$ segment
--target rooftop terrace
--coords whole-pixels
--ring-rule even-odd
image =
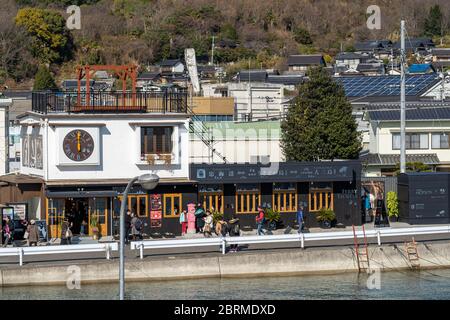
[[[134,113],[187,113],[187,90],[183,88],[166,88],[160,92],[134,92],[92,91],[88,95],[85,91],[79,92],[66,92],[62,91],[56,92],[32,92],[32,111],[44,114],[51,113]]]

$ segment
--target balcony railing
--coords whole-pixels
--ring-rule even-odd
[[[130,112],[153,113],[187,113],[187,91],[183,89],[177,89],[176,91],[166,90],[159,92],[139,92],[135,93],[129,92],[90,91],[89,95],[85,92],[32,92],[32,111],[40,113],[61,113],[65,112],[70,113],[123,113]]]

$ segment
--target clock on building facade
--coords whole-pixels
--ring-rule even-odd
[[[84,130],[79,129],[70,131],[64,138],[63,143],[64,154],[71,160],[79,162],[87,160],[92,154],[94,150],[94,140],[90,134]]]

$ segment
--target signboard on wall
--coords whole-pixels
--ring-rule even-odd
[[[43,169],[43,144],[42,135],[32,135],[28,134],[23,137],[22,144],[22,166],[26,167],[38,169]]]
[[[162,196],[161,194],[151,194],[150,197],[150,226],[153,228],[158,228],[162,226]]]
[[[39,236],[39,240],[42,241],[47,241],[48,239],[47,225],[45,220],[39,220],[35,222],[38,228]]]
[[[360,177],[361,173],[361,163],[357,161],[325,161],[321,162],[295,162],[271,163],[270,166],[259,164],[191,164],[190,171],[190,179],[207,183],[244,183],[308,181],[351,181]]]
[[[12,207],[14,211],[14,220],[26,220],[27,218],[27,204],[23,203],[15,203],[17,204],[11,203],[6,204],[10,207]]]

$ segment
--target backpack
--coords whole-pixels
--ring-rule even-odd
[[[142,221],[139,219],[138,218],[135,222],[135,226],[136,230],[141,230],[142,225]]]

